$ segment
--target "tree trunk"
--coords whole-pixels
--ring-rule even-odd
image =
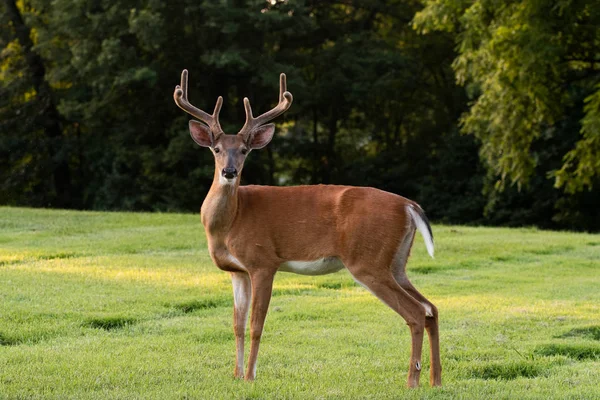
[[[67,208],[72,206],[72,196],[71,173],[68,163],[68,158],[64,147],[60,115],[57,110],[52,96],[51,89],[45,79],[45,67],[43,61],[39,55],[33,51],[33,44],[30,37],[30,29],[25,23],[21,14],[14,0],[4,0],[7,13],[15,31],[16,36],[22,48],[30,74],[33,87],[37,94],[37,100],[41,107],[41,111],[35,122],[43,128],[48,144],[48,149],[51,165],[48,172],[51,176],[56,198],[48,197],[48,203],[52,206]]]

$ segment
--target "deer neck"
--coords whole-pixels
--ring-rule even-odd
[[[238,193],[240,178],[239,174],[234,183],[227,183],[220,173],[220,171],[215,171],[213,182],[209,191],[201,207],[201,216],[202,222],[206,230],[209,235],[218,237],[223,236],[229,231],[238,212]]]

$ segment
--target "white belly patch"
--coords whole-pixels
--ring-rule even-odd
[[[344,268],[344,264],[336,257],[329,257],[312,261],[289,261],[282,263],[278,271],[290,272],[303,275],[323,275],[336,272]]]

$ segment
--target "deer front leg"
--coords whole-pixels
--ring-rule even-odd
[[[246,325],[251,298],[251,283],[249,275],[244,272],[231,272],[234,302],[234,314],[233,318],[234,332],[236,340],[236,363],[234,373],[235,378],[243,378],[244,362],[244,346]]]
[[[251,346],[248,365],[245,378],[248,382],[254,380],[256,376],[256,365],[261,336],[272,293],[272,288],[274,277],[274,271],[261,270],[251,274],[250,276],[252,287],[252,298],[251,325],[250,329],[251,333]]]

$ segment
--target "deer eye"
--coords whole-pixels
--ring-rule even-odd
[[[220,149],[215,147],[214,150],[215,153],[219,153],[220,151]]]
[[[244,148],[241,150],[241,152],[244,156],[245,155],[248,153],[248,149]]]

